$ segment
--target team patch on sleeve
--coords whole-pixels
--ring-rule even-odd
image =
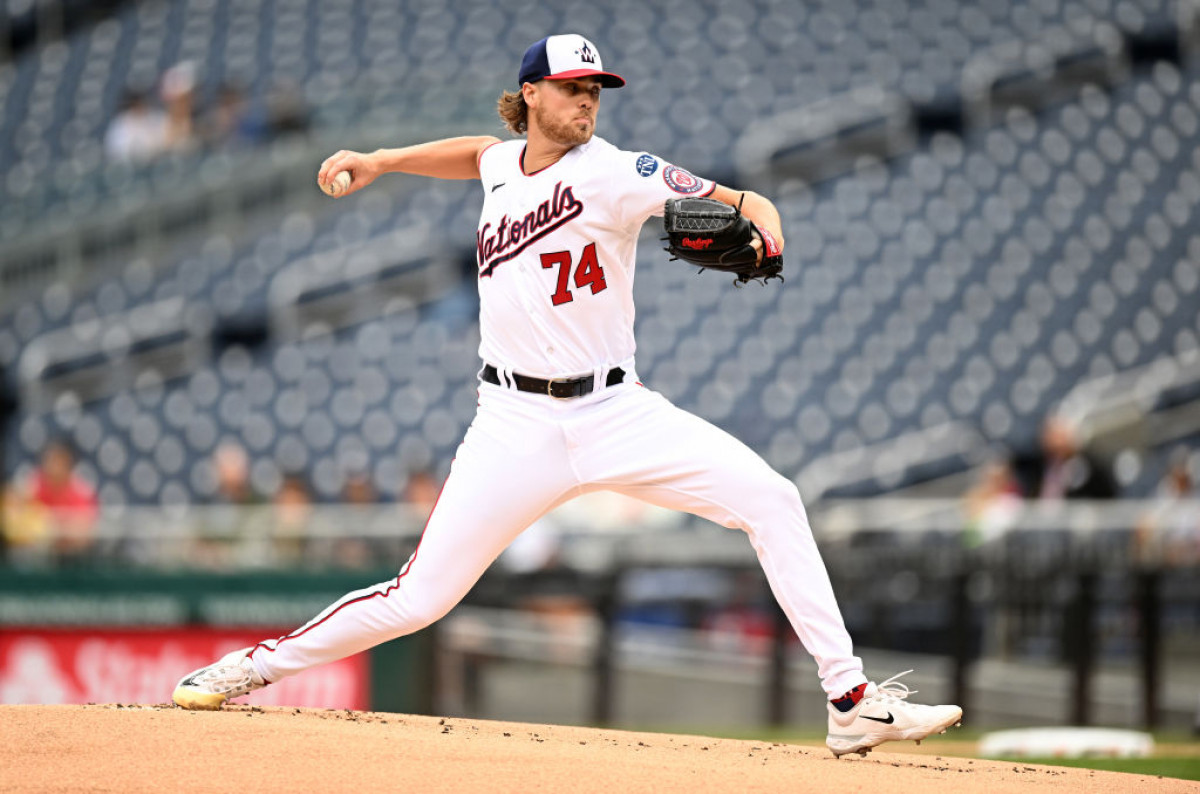
[[[668,164],[663,171],[663,179],[670,188],[680,194],[689,195],[703,190],[703,182],[688,171]]]
[[[643,154],[637,160],[635,166],[637,173],[643,177],[649,177],[657,170],[659,164],[657,159],[651,155],[647,154]]]

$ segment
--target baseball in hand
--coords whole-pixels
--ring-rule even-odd
[[[338,196],[346,191],[351,186],[351,174],[347,171],[341,171],[336,174],[333,179],[326,183],[321,185],[322,190],[331,196]]]

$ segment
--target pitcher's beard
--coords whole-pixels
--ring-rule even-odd
[[[563,123],[552,118],[539,107],[534,109],[534,114],[537,125],[544,135],[553,142],[562,145],[580,145],[588,142],[594,133],[594,125],[590,124],[583,128],[573,123]]]

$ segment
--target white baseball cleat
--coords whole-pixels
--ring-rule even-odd
[[[886,741],[907,740],[921,740],[934,733],[944,733],[949,726],[961,724],[962,708],[952,705],[929,706],[906,702],[907,697],[915,691],[896,680],[912,670],[897,674],[878,685],[869,682],[860,701],[846,713],[841,712],[832,703],[828,704],[828,732],[826,744],[836,757],[851,753],[859,753],[864,756],[874,747]]]
[[[266,681],[258,674],[248,656],[251,648],[244,648],[228,654],[212,664],[188,674],[176,686],[172,698],[177,706],[191,710],[217,710],[228,700],[250,693],[267,685]]]

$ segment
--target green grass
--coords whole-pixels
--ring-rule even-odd
[[[1012,758],[996,759],[1015,764],[1035,764],[1083,768],[1200,781],[1200,741],[1183,733],[1162,731],[1155,734],[1156,750],[1152,758]],[[695,734],[727,739],[772,741],[818,746],[823,745],[825,734],[822,730],[786,728],[716,728],[700,731],[696,727],[662,726],[640,726],[633,729],[657,732]],[[910,742],[897,743],[893,749],[904,752],[933,752],[951,756],[979,758],[976,741],[989,731],[975,728],[961,728],[943,737],[934,737],[919,750]]]
[[[1162,757],[1146,758],[1031,758],[1011,759],[1017,764],[1037,764],[1085,768],[1098,770],[1130,773],[1143,775],[1158,776],[1200,781],[1200,758]]]

